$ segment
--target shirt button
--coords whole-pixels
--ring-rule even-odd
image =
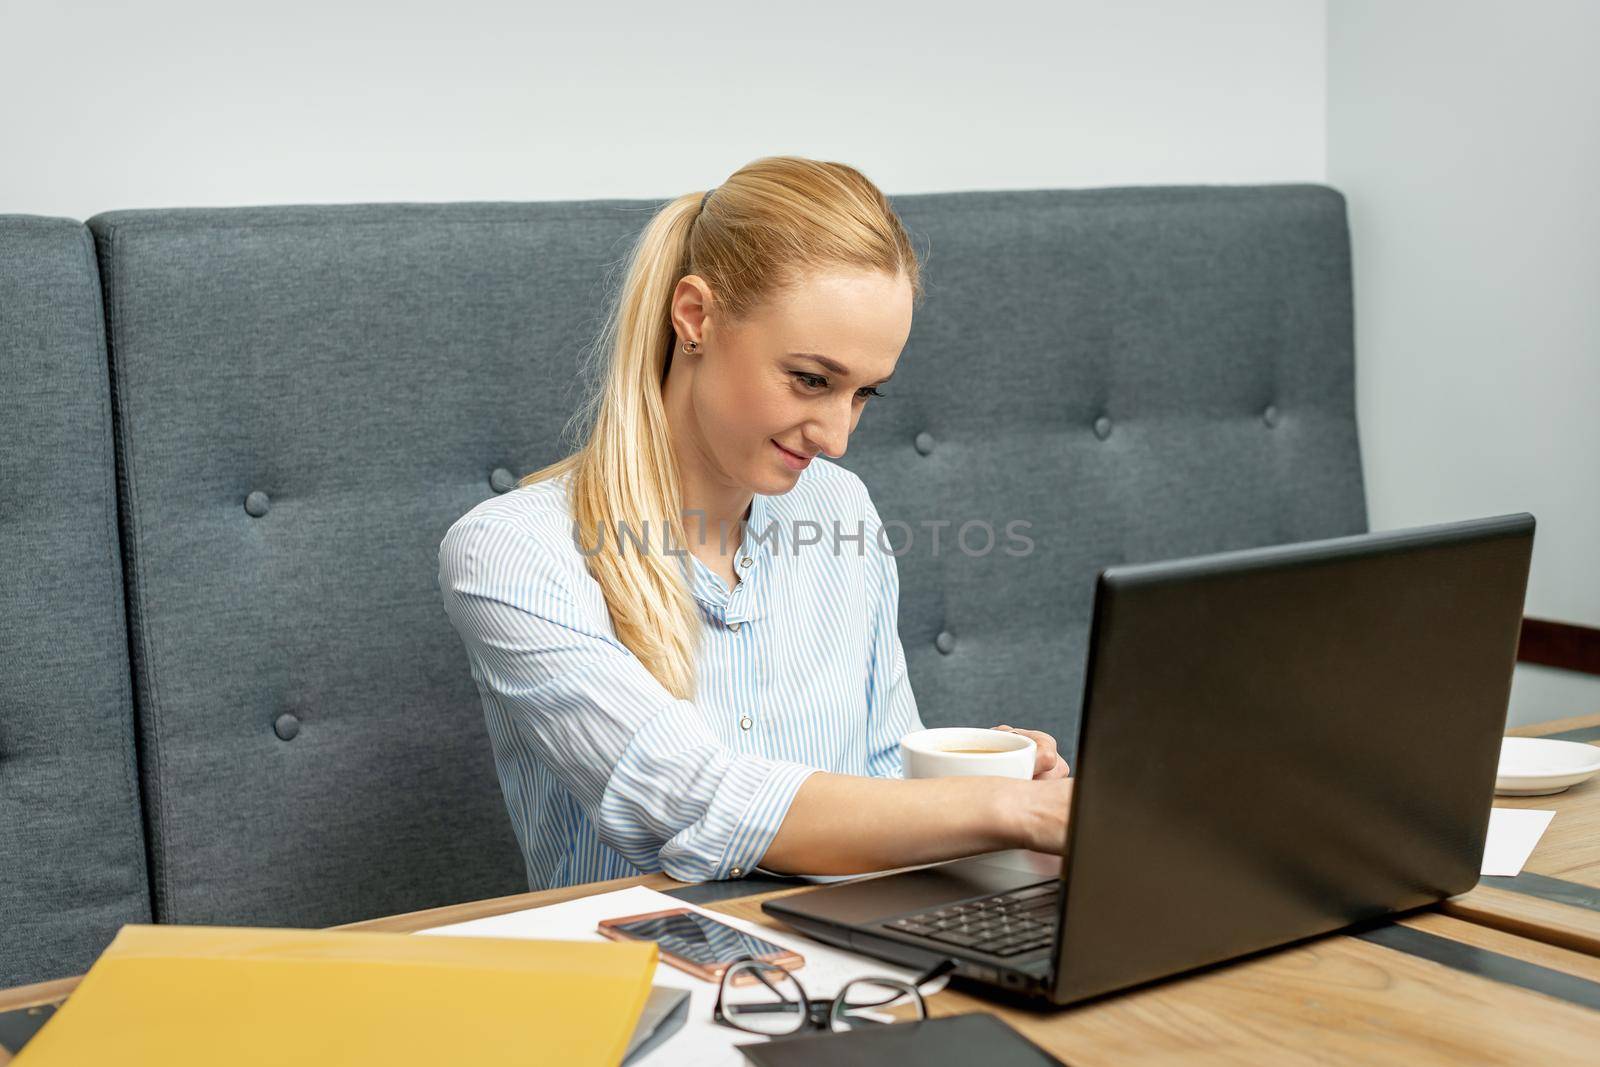
[[[753,724],[751,717],[746,716],[740,719],[740,727],[745,730],[750,730]]]
[[[752,559],[749,557],[743,557],[740,562],[741,567],[749,568],[752,564]]]
[[[744,872],[741,867],[736,866],[729,869],[728,874],[731,877],[737,878],[742,876]]]
[[[728,624],[730,630],[734,631],[738,631],[741,624],[736,621]]]

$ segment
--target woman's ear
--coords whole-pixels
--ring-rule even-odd
[[[699,275],[686,275],[677,282],[670,304],[670,318],[680,343],[693,340],[704,347],[709,323],[709,315],[713,300],[708,284]]]

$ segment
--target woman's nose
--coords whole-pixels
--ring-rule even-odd
[[[820,422],[818,436],[814,439],[821,451],[831,459],[838,459],[845,454],[849,434],[851,430],[854,413],[848,402],[842,408],[838,406],[830,408],[826,418]]]

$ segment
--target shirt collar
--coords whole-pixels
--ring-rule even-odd
[[[745,619],[756,617],[748,586],[781,555],[770,538],[758,544],[756,539],[766,532],[768,524],[772,519],[769,497],[755,492],[750,507],[750,516],[745,522],[740,552],[734,563],[741,578],[732,590],[691,552],[686,550],[680,560],[691,594],[698,600],[715,609],[722,610],[734,596],[739,595],[744,604],[738,614]],[[737,561],[747,556],[753,560],[749,568],[739,567]]]

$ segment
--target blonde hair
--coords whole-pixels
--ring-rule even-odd
[[[520,479],[521,486],[572,473],[569,490],[573,518],[589,570],[603,592],[617,637],[676,698],[694,699],[700,620],[677,555],[657,551],[625,553],[620,536],[600,536],[598,549],[591,542],[600,531],[641,530],[649,523],[651,543],[688,547],[679,478],[661,394],[676,338],[669,303],[680,278],[695,273],[709,284],[718,313],[728,322],[740,322],[770,297],[802,282],[813,270],[835,268],[869,269],[909,278],[915,301],[923,296],[918,261],[904,227],[878,188],[857,170],[844,164],[787,156],[757,158],[733,174],[702,203],[702,193],[684,194],[664,206],[648,223],[630,252],[624,283],[592,353],[603,362],[597,382],[575,416],[584,443],[570,456]],[[670,535],[658,531],[662,520],[670,525]]]

